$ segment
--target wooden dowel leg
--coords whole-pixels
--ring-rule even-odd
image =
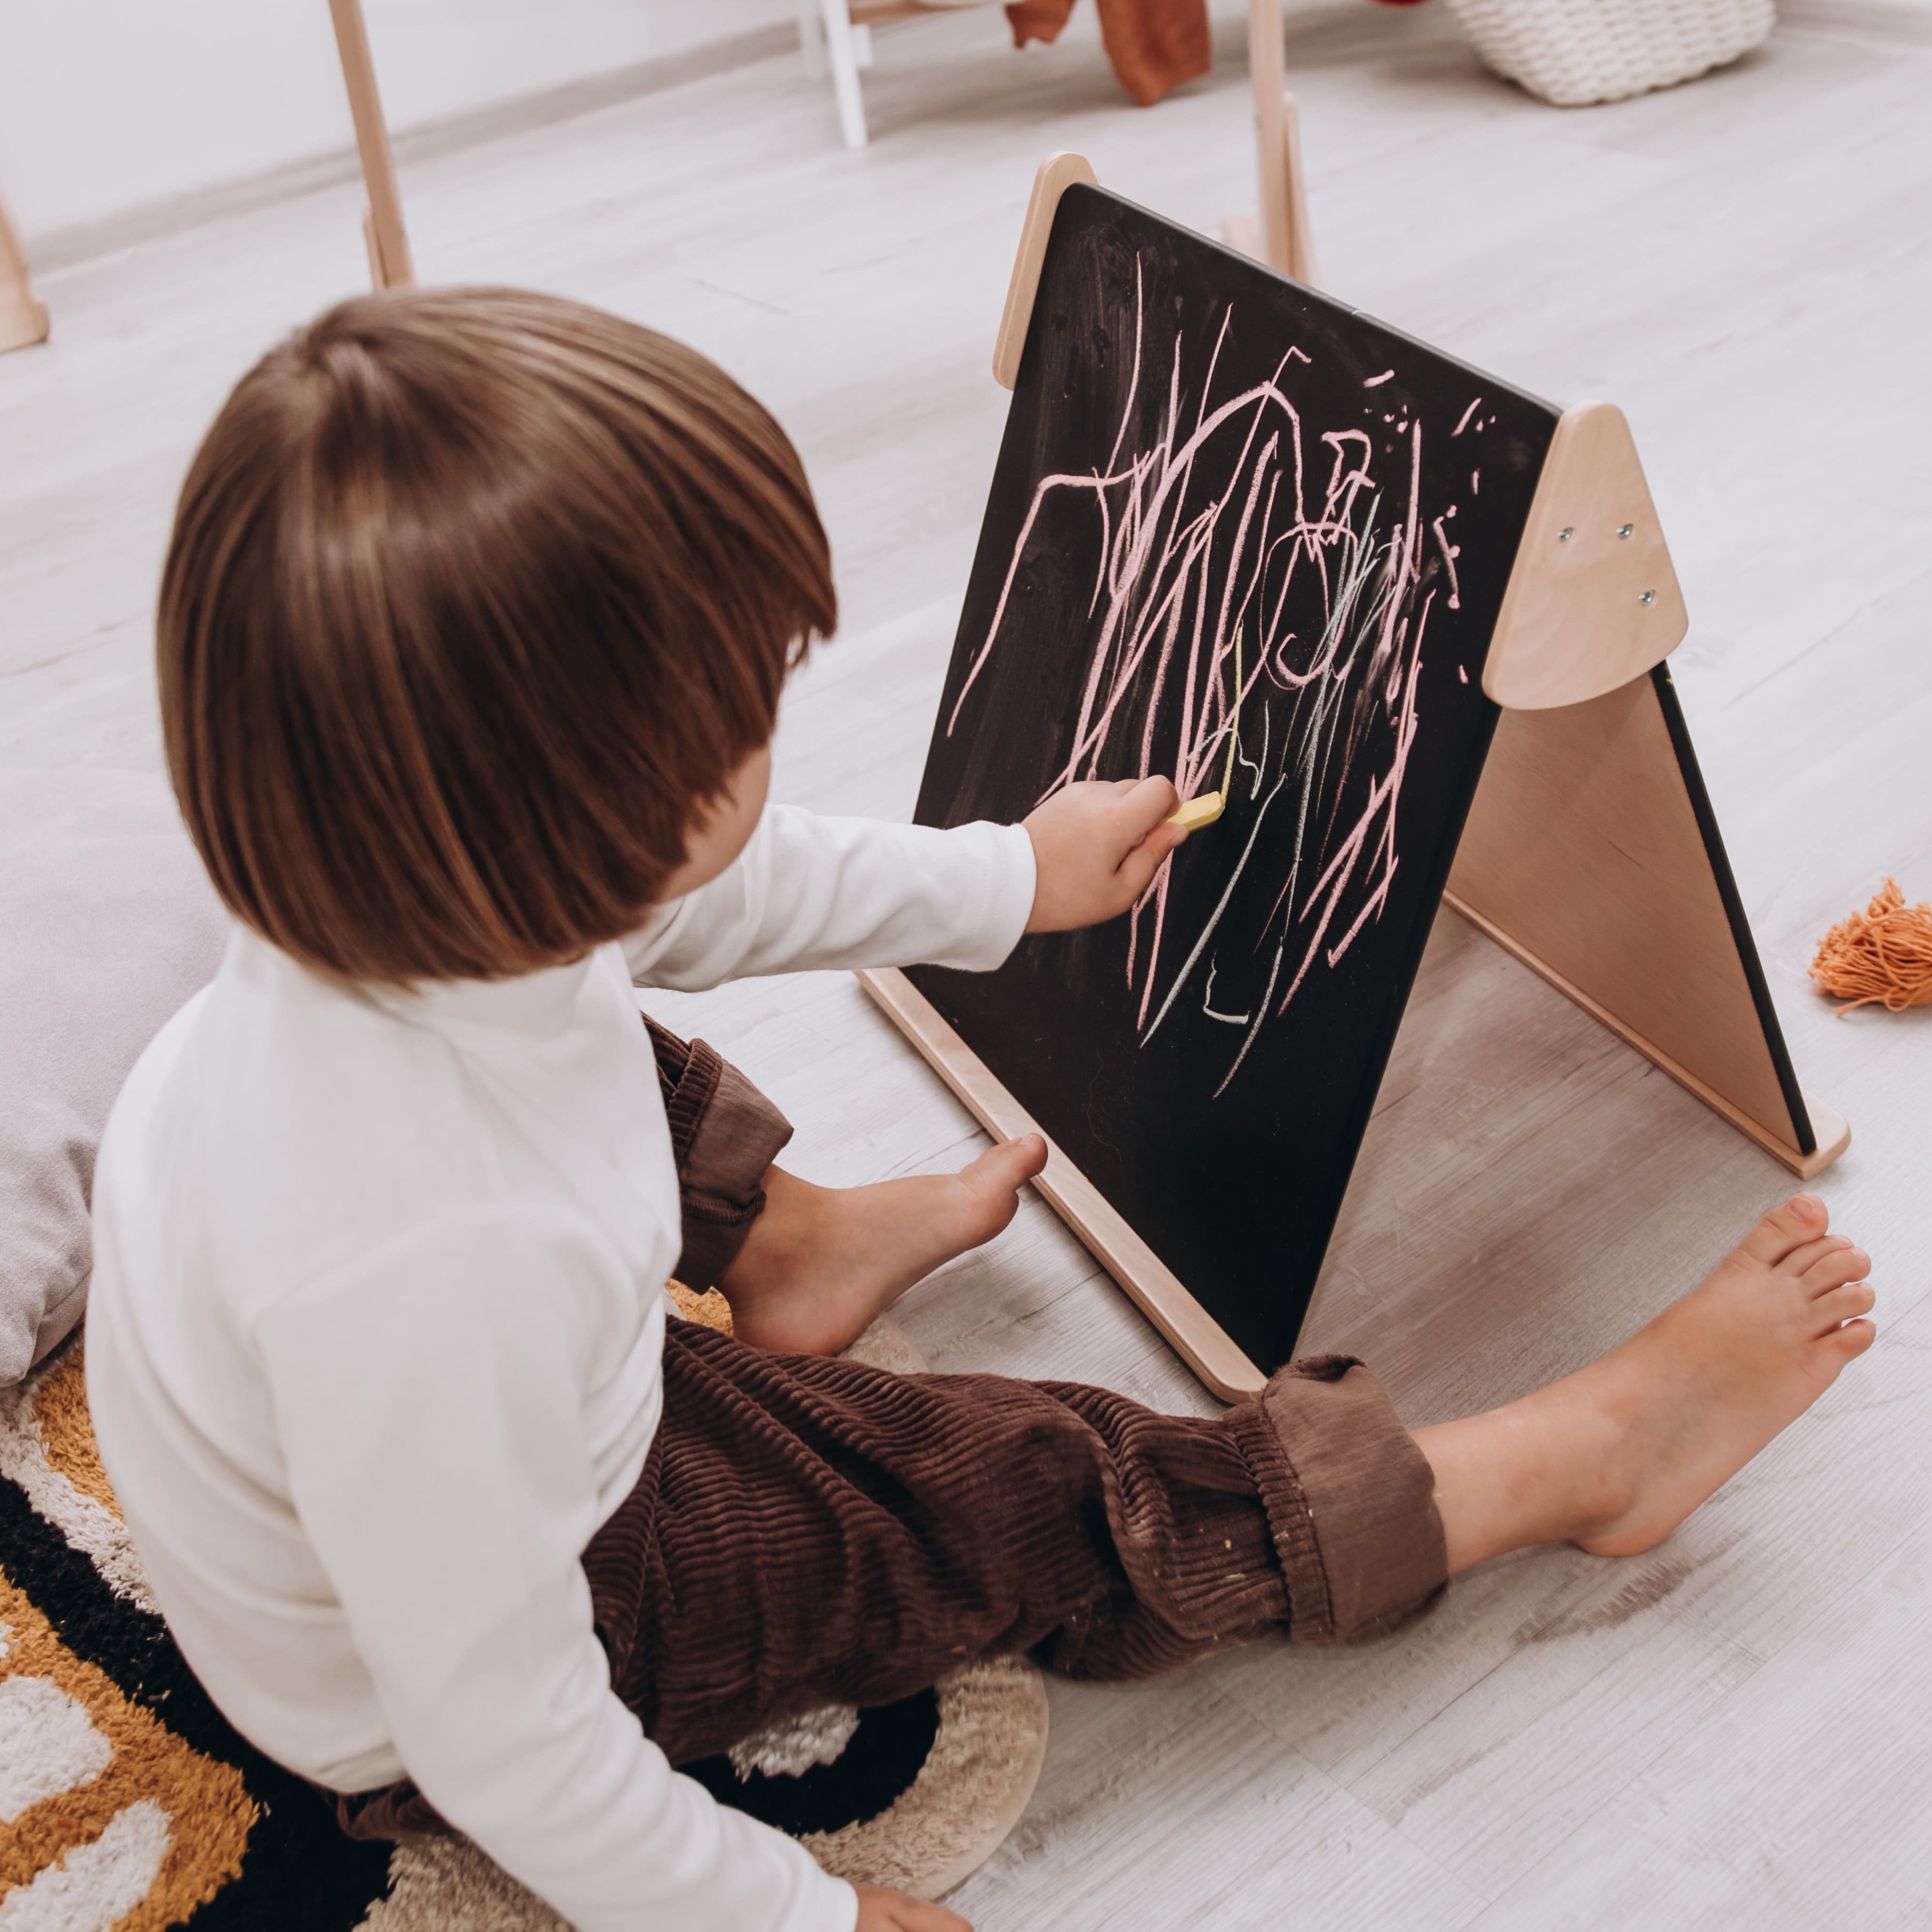
[[[379,290],[410,286],[415,278],[393,160],[359,0],[328,0],[369,201],[365,223],[374,286]]]
[[[48,312],[33,289],[25,248],[4,200],[0,200],[0,352],[28,346],[45,340],[50,328]]]
[[[1292,94],[1283,92],[1280,122],[1280,142],[1276,170],[1282,185],[1288,224],[1285,259],[1274,264],[1292,278],[1312,287],[1320,284],[1308,211],[1297,110]]]
[[[1285,104],[1286,70],[1280,0],[1251,0],[1250,14],[1250,61],[1254,106],[1263,258],[1280,272],[1289,272],[1291,222],[1288,179],[1282,163],[1287,146]]]
[[[1228,244],[1312,286],[1319,284],[1308,212],[1295,102],[1286,88],[1286,64],[1279,0],[1250,0],[1250,50],[1260,202],[1258,216],[1230,216],[1222,225]]]
[[[848,148],[860,148],[867,145],[868,131],[860,81],[857,48],[847,0],[822,0],[822,19],[844,141]]]

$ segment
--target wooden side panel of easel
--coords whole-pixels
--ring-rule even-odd
[[[1558,708],[1503,713],[1459,849],[1446,895],[1449,903],[1798,1173],[1814,1174],[1840,1152],[1850,1136],[1838,1117],[1798,1094],[1741,910],[1726,903],[1727,862],[1710,847],[1665,712],[1661,667],[1594,699]]]

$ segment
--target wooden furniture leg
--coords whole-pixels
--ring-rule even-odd
[[[48,312],[33,289],[25,248],[3,198],[0,200],[0,352],[32,345],[46,340],[50,329]]]
[[[826,70],[824,44],[822,36],[820,0],[796,0],[797,26],[802,64],[808,77],[816,80],[824,77]]]
[[[1309,220],[1295,104],[1288,92],[1279,0],[1250,0],[1250,50],[1261,206],[1260,214],[1230,217],[1223,223],[1223,237],[1231,246],[1311,286],[1320,284]]]
[[[364,234],[373,286],[379,291],[413,286],[415,279],[391,148],[384,120],[360,0],[328,0],[369,202],[364,216]]]
[[[821,0],[824,31],[844,142],[848,148],[861,148],[868,144],[868,131],[859,76],[860,60],[857,40],[846,0]]]

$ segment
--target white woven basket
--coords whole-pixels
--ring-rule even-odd
[[[1553,104],[1576,105],[1617,100],[1694,78],[1762,44],[1775,22],[1774,0],[1448,0],[1488,66]]]

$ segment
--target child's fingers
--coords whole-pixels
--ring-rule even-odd
[[[1185,828],[1157,820],[1154,826],[1126,856],[1116,872],[1116,878],[1120,888],[1120,908],[1124,910],[1139,898],[1169,854],[1190,836]]]
[[[944,1906],[914,1899],[896,1892],[861,1885],[855,1887],[860,1901],[858,1932],[973,1932],[968,1921]]]
[[[973,1932],[968,1921],[943,1906],[913,1900],[912,1908],[902,1921],[909,1932]]]
[[[1121,795],[1120,809],[1120,826],[1130,844],[1138,844],[1146,836],[1178,809],[1180,802],[1176,788],[1168,778],[1156,776],[1132,782]]]

